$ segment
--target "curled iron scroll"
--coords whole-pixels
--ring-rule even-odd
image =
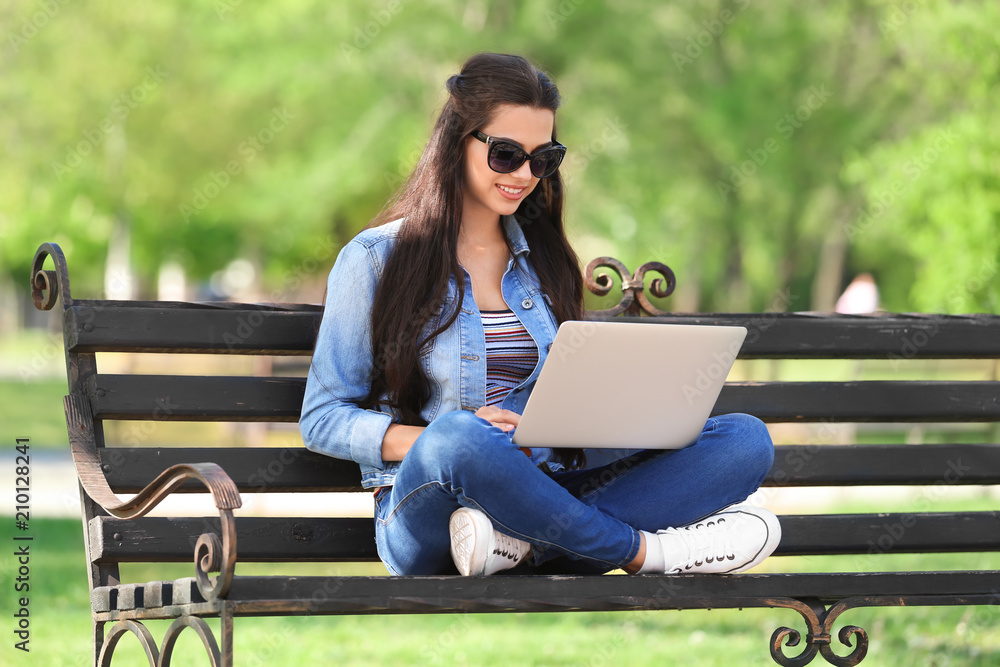
[[[657,309],[649,300],[643,287],[645,273],[654,271],[661,274],[664,278],[655,278],[648,289],[656,298],[665,298],[670,296],[676,288],[676,279],[672,270],[667,266],[659,262],[648,262],[641,265],[636,271],[634,281],[637,285],[637,299],[644,310],[651,315],[665,315],[668,311]]]
[[[33,303],[38,310],[51,310],[61,295],[64,308],[69,307],[73,302],[71,295],[66,259],[60,247],[54,243],[47,243],[40,246],[35,255],[31,271],[30,283]],[[55,270],[47,270],[43,268],[47,257],[51,257],[55,266]]]
[[[841,667],[852,667],[859,664],[866,657],[869,643],[867,632],[858,626],[849,625],[841,628],[837,636],[843,645],[850,647],[852,634],[856,639],[856,644],[850,654],[846,656],[840,656],[834,653],[829,642],[824,646],[820,646],[820,652],[829,663]],[[823,620],[824,631],[830,633],[834,623],[841,614],[850,609],[868,605],[872,601],[859,598],[849,598],[841,601],[829,608]]]
[[[768,600],[772,606],[789,608],[799,612],[805,621],[808,631],[806,646],[798,656],[786,656],[783,651],[783,645],[790,647],[797,646],[801,639],[800,633],[792,628],[780,627],[771,636],[770,654],[775,662],[785,667],[799,667],[810,663],[819,652],[828,663],[840,667],[852,667],[857,665],[867,656],[868,644],[868,637],[865,630],[856,626],[845,626],[838,633],[838,638],[843,645],[850,647],[852,635],[858,641],[848,656],[839,656],[832,650],[830,631],[834,623],[841,613],[860,604],[850,599],[839,602],[828,610],[818,602],[811,605],[799,600]]]
[[[825,607],[817,602],[811,604],[795,599],[772,599],[767,601],[770,606],[787,608],[795,610],[803,617],[809,633],[807,644],[801,653],[796,656],[786,656],[783,651],[782,642],[787,638],[786,646],[793,647],[797,646],[801,640],[801,635],[797,630],[786,627],[778,627],[771,636],[770,655],[775,662],[784,667],[799,667],[809,664],[815,657],[819,650],[816,639],[822,631],[821,619],[825,611]]]
[[[222,528],[222,539],[213,533],[202,534],[198,539],[195,547],[194,560],[198,587],[205,599],[211,601],[225,597],[232,582],[235,570],[236,552],[236,542],[235,521],[231,511],[223,509],[220,513]],[[209,574],[217,571],[221,574],[213,577]]]
[[[838,638],[843,645],[850,647],[852,634],[856,637],[857,643],[852,652],[846,656],[839,656],[834,653],[829,643],[820,647],[820,652],[829,663],[841,667],[849,667],[859,664],[867,654],[869,642],[867,632],[860,627],[851,625],[842,627],[838,634]]]
[[[789,657],[784,654],[782,644],[787,636],[788,640],[785,645],[789,647],[794,647],[800,644],[801,636],[797,630],[786,627],[779,627],[772,635],[771,640],[770,653],[773,660],[784,667],[797,667],[811,663],[818,651],[818,647],[813,643],[808,643],[802,653],[796,656]]]
[[[624,313],[638,315],[640,305],[642,310],[651,315],[663,315],[669,312],[655,307],[646,295],[644,287],[644,277],[647,272],[656,272],[661,274],[664,278],[657,278],[650,284],[650,291],[656,298],[666,298],[672,294],[676,286],[676,281],[673,271],[667,266],[659,262],[647,262],[637,269],[634,277],[623,263],[613,257],[597,257],[586,266],[584,277],[587,290],[598,296],[605,296],[610,293],[613,282],[611,275],[606,272],[594,273],[600,268],[608,268],[617,273],[621,281],[622,297],[617,305],[609,309],[589,311],[589,316],[597,318],[612,317]]]

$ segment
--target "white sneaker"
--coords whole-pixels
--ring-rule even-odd
[[[487,515],[481,511],[471,508],[464,507],[455,511],[450,518],[449,526],[451,542],[451,552],[454,562],[460,573],[465,576],[476,575],[488,575],[517,566],[531,549],[530,543],[506,535],[496,531]]]
[[[744,504],[736,504],[691,525],[658,531],[657,535],[663,546],[664,554],[687,554],[674,563],[667,562],[665,569],[666,574],[706,573],[729,574],[743,572],[761,563],[777,548],[781,535],[781,527],[776,516],[767,510]]]

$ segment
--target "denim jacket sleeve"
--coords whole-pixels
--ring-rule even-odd
[[[360,408],[357,403],[366,396],[370,387],[370,375],[373,364],[370,337],[370,315],[380,268],[373,247],[354,239],[342,249],[329,275],[325,307],[307,381],[300,422],[300,429],[305,446],[312,451],[382,469],[385,465],[381,457],[382,439],[392,420],[390,413]]]

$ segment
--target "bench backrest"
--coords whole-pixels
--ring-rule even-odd
[[[322,314],[320,306],[301,304],[251,304],[73,300],[68,293],[69,278],[57,260],[57,270],[41,278],[50,298],[63,279],[63,324],[71,394],[85,395],[91,406],[103,473],[116,494],[135,493],[172,463],[216,462],[229,473],[241,494],[267,493],[360,492],[358,465],[311,453],[302,447],[256,447],[140,446],[104,441],[104,420],[259,422],[297,422],[305,385],[304,375]],[[912,379],[907,365],[913,359],[1000,359],[1000,316],[875,315],[865,316],[772,313],[709,315],[655,313],[652,321],[664,323],[744,325],[749,331],[740,359],[881,359],[897,378],[882,381],[794,382],[750,379],[725,385],[715,413],[747,412],[771,423],[808,422],[830,424],[868,422],[940,423],[1000,422],[1000,382],[993,376],[964,381]],[[831,445],[822,427],[796,444],[780,445],[765,486],[914,485],[1000,485],[1000,449],[995,428],[978,434],[981,442],[933,444]],[[377,559],[369,518],[238,517],[238,561],[352,561]],[[96,585],[116,581],[119,561],[190,561],[195,538],[217,519],[113,519],[85,502],[89,549]],[[301,363],[295,377],[247,376],[103,374],[95,356],[105,352],[299,357]],[[893,538],[893,551],[1000,551],[999,512],[970,512],[957,516],[927,512],[908,524],[905,536]],[[784,517],[781,554],[868,553],[884,534],[884,523],[866,516]],[[205,487],[187,483],[180,491],[203,492]],[[750,370],[769,372],[766,361]]]

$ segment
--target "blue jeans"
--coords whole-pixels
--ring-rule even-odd
[[[376,495],[376,539],[379,556],[392,574],[411,575],[456,574],[450,554],[449,517],[459,506],[478,508],[487,514],[497,530],[532,544],[533,565],[547,572],[600,573],[619,568],[637,557],[640,541],[638,530],[653,531],[690,524],[755,493],[773,462],[773,446],[766,427],[757,418],[739,413],[710,418],[695,444],[680,450],[646,450],[598,468],[554,473],[542,472],[511,441],[511,436],[468,411],[452,411],[432,420],[402,461],[393,485]]]

